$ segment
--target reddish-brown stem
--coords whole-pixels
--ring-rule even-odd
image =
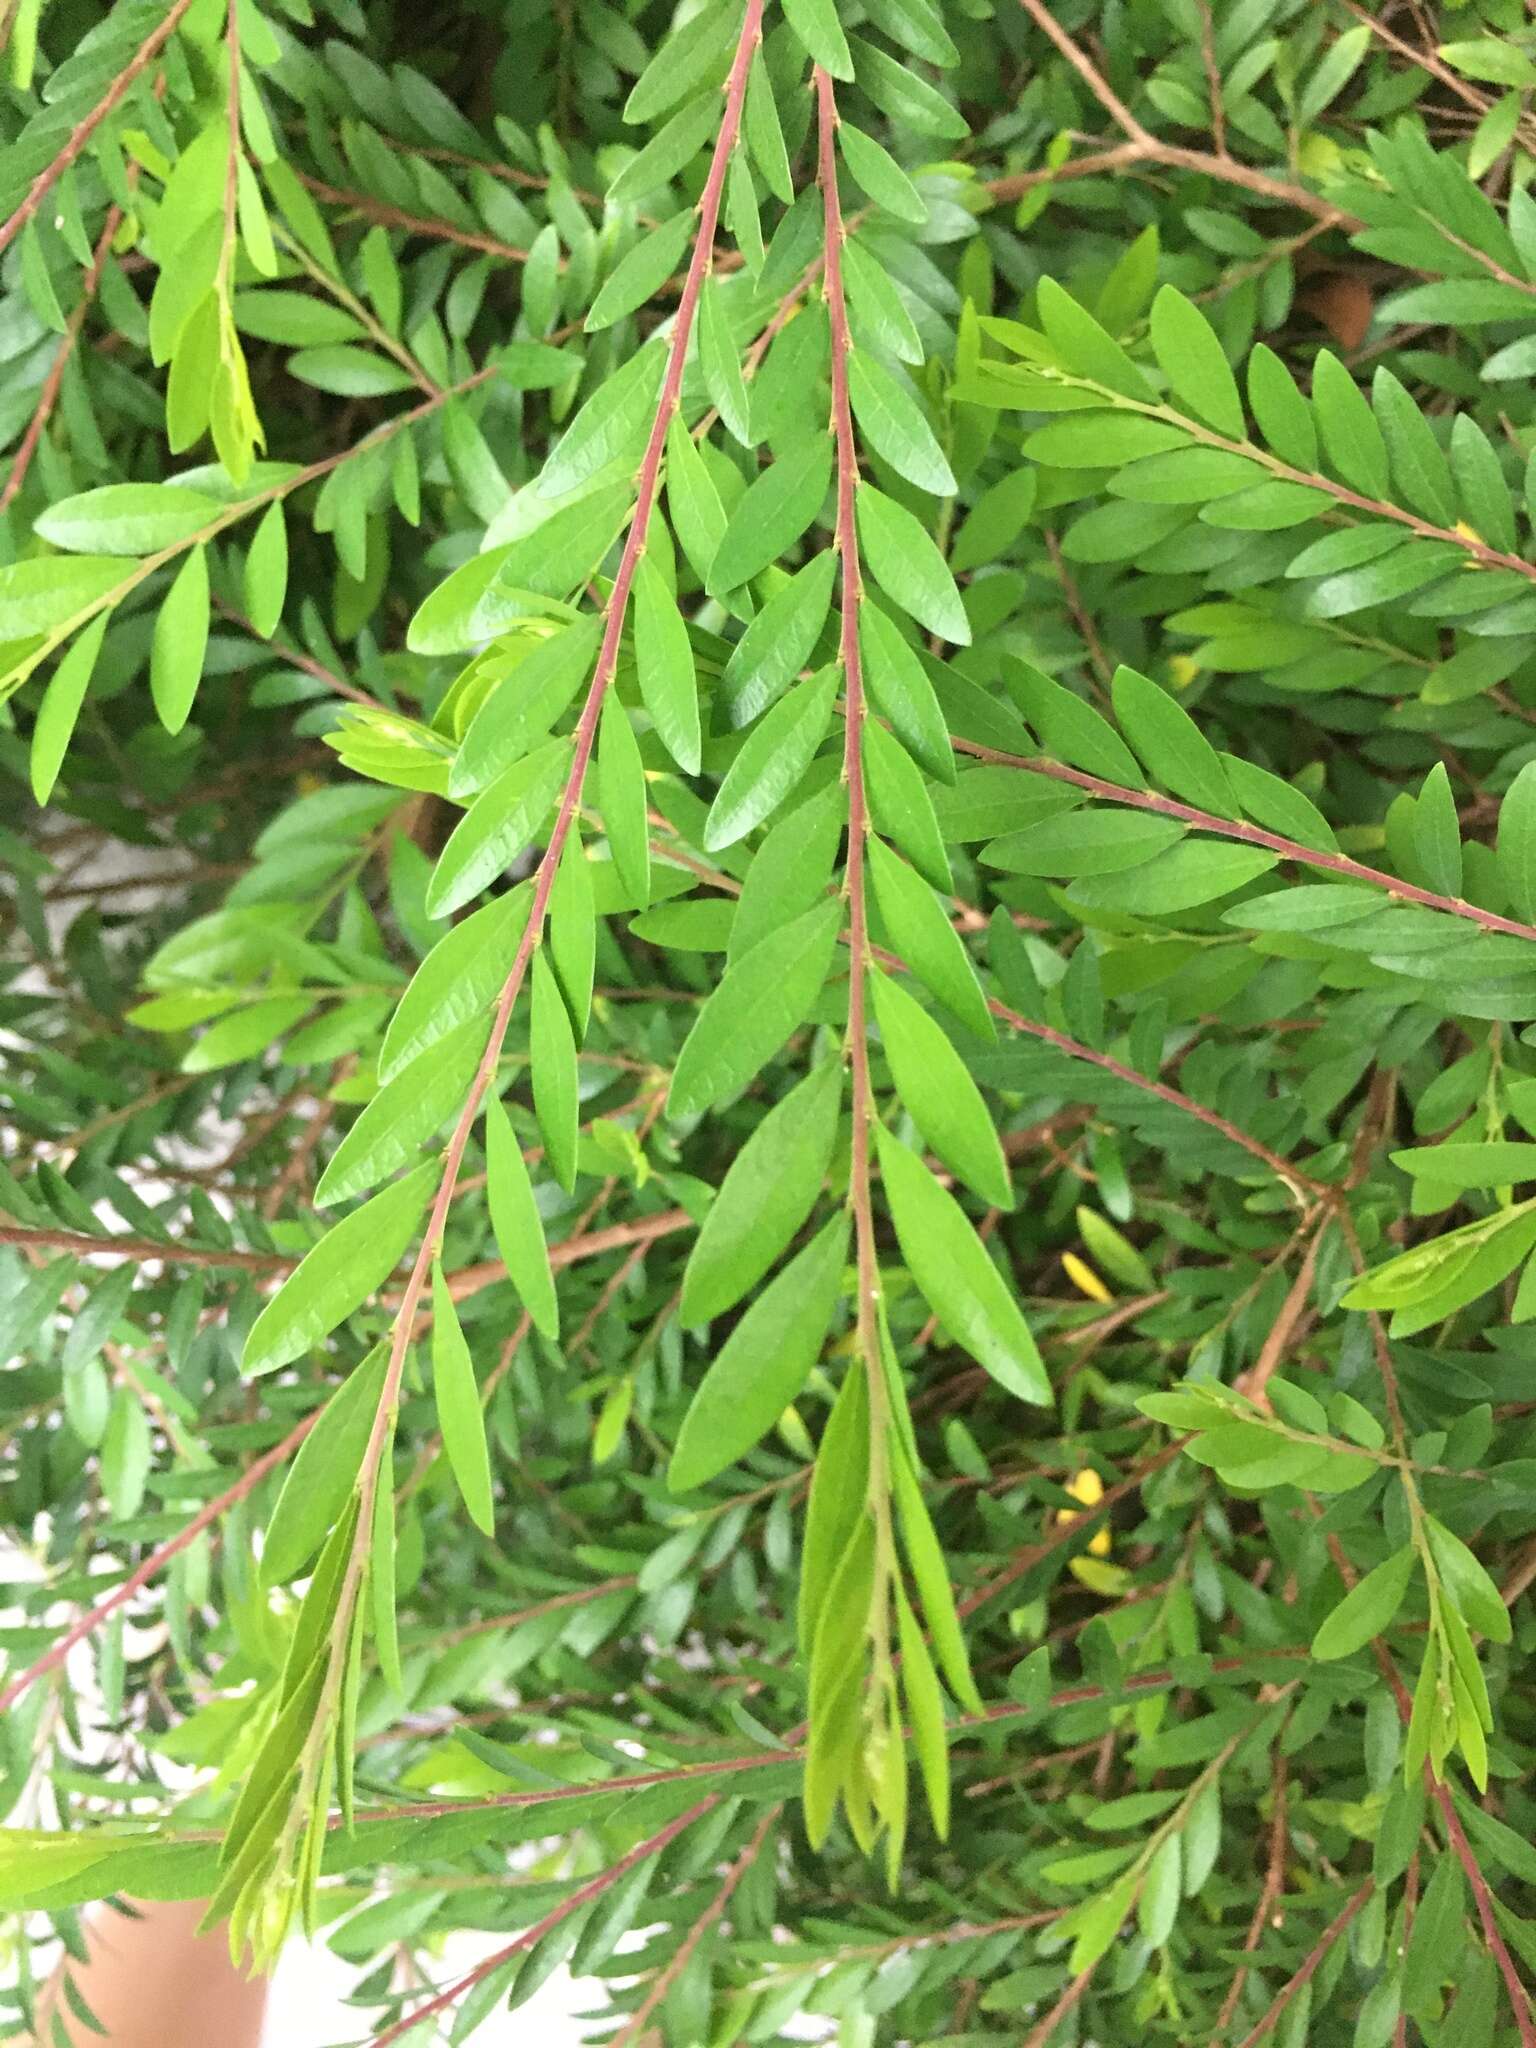
[[[607,2048],[626,2048],[640,2038],[651,2017],[686,1966],[706,1932],[721,1919],[734,1892],[763,1849],[766,1840],[782,1809],[775,1804],[764,1814],[756,1830],[726,1872],[709,1904],[694,1922],[680,1945],[649,1987],[641,2005],[609,2043]]]
[[[408,234],[446,241],[494,256],[503,262],[525,263],[529,251],[480,232],[464,229],[451,222],[430,217],[413,215],[370,195],[335,187],[307,173],[297,172],[300,181],[315,197],[328,203],[345,207],[365,218]]]
[[[532,1948],[542,1937],[608,1891],[641,1862],[657,1854],[714,1808],[719,1798],[712,1793],[629,1851],[620,1861],[573,1891],[546,1915],[446,1989],[372,2039],[368,2048],[384,2048],[415,2030],[421,2022],[457,2003],[466,1993],[516,1955]]]
[[[1088,1966],[1071,1979],[1053,2006],[1030,2031],[1023,2044],[1023,2048],[1046,2048],[1060,2022],[1076,2007],[1089,1985],[1099,1965],[1100,1958]]]
[[[1284,860],[1369,884],[1396,898],[1477,924],[1481,929],[1536,942],[1536,927],[1485,909],[1466,900],[1437,894],[1340,854],[1314,848],[1245,821],[1225,819],[1155,791],[1130,789],[1046,757],[1015,755],[962,739],[952,740],[955,750],[985,761],[1014,767],[1077,786],[1099,799],[1173,818],[1196,829],[1272,851]]]
[[[280,1276],[294,1269],[297,1260],[281,1255],[189,1246],[121,1235],[96,1236],[59,1227],[0,1223],[0,1244],[69,1252],[81,1256],[113,1255],[140,1260],[163,1260],[169,1263],[229,1268]]]
[[[0,513],[12,503],[22,487],[47,424],[58,401],[66,369],[79,340],[87,313],[97,291],[112,241],[124,217],[120,208],[112,205],[93,251],[92,261],[83,278],[80,299],[73,310],[16,453],[4,487],[0,491]]]
[[[74,1646],[86,1638],[154,1578],[220,1516],[251,1493],[261,1480],[298,1447],[320,1416],[318,1405],[287,1437],[256,1460],[229,1489],[204,1505],[182,1530],[152,1552],[113,1592],[79,1618],[43,1656],[0,1690],[0,1714],[7,1710],[40,1678],[63,1663]]]
[[[1373,1879],[1367,1879],[1329,1924],[1299,1969],[1282,1988],[1261,2020],[1244,2038],[1238,2048],[1254,2048],[1272,2029],[1296,1995],[1310,1980],[1334,1944],[1372,1895],[1375,1888]]]
[[[191,5],[191,0],[173,0],[160,23],[151,32],[110,85],[99,102],[77,123],[57,155],[35,178],[20,205],[0,227],[1,253],[32,218],[47,192],[77,158],[94,132],[113,110],[170,37]]]
[[[872,1409],[878,1414],[883,1406],[873,1391],[880,1370],[877,1310],[879,1280],[870,1187],[870,1155],[873,1114],[866,1013],[869,953],[865,867],[869,822],[862,761],[862,738],[866,712],[859,632],[862,585],[856,521],[856,498],[859,474],[848,382],[848,357],[852,351],[840,259],[845,234],[837,182],[835,135],[838,120],[832,79],[820,65],[813,67],[818,119],[818,177],[823,197],[825,294],[830,334],[831,421],[836,451],[835,541],[841,568],[839,645],[844,687],[844,777],[848,790],[849,824],[845,885],[849,920],[847,939],[850,953],[848,1036],[852,1116],[850,1198],[854,1218],[857,1274],[857,1323],[860,1352],[872,1382]]]

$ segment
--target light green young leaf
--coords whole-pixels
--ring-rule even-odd
[[[1313,1636],[1310,1655],[1324,1661],[1351,1655],[1386,1630],[1400,1607],[1415,1569],[1416,1553],[1408,1543],[1359,1580],[1325,1619]]]
[[[76,725],[111,613],[103,612],[87,624],[64,655],[49,682],[37,711],[31,742],[29,769],[34,800],[41,806],[49,801]]]
[[[283,1585],[299,1574],[320,1548],[357,1483],[358,1474],[373,1425],[388,1362],[388,1347],[381,1344],[332,1393],[289,1468],[265,1532],[260,1567],[261,1583],[268,1588]]]
[[[37,533],[53,545],[77,554],[144,556],[169,548],[196,535],[223,510],[218,501],[194,490],[167,484],[120,484],[100,487],[51,505],[34,522]]]
[[[274,500],[260,521],[246,558],[243,585],[246,611],[257,634],[268,639],[274,634],[281,619],[288,581],[288,544],[282,500]]]

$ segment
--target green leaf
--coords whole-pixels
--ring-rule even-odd
[[[1045,818],[1031,826],[992,841],[979,856],[989,865],[1014,873],[1045,876],[1086,877],[1114,874],[1146,863],[1181,840],[1185,829],[1178,821],[1136,811],[1080,810]]]
[[[709,280],[701,293],[699,320],[699,362],[709,396],[729,432],[744,446],[753,446],[749,402],[738,351],[721,292],[713,280]]]
[[[1465,1952],[1464,1922],[1465,1892],[1461,1863],[1452,1849],[1440,1853],[1413,1918],[1403,1961],[1402,2000],[1405,2012],[1428,2017],[1439,2010],[1441,1988],[1448,1982],[1461,1982],[1460,1966]]]
[[[641,349],[595,388],[573,418],[539,476],[541,495],[552,500],[562,497],[621,459],[639,451],[654,415],[665,367],[665,350],[654,343]]]
[[[756,1284],[805,1221],[816,1203],[830,1165],[841,1100],[841,1066],[827,1061],[791,1090],[761,1121],[735,1157],[706,1216],[684,1272],[680,1318],[686,1328],[703,1324],[726,1312]]]
[[[289,1468],[265,1532],[260,1567],[261,1583],[268,1588],[284,1585],[300,1573],[320,1548],[354,1489],[374,1423],[388,1361],[388,1347],[381,1344],[332,1393]]]
[[[413,1061],[489,1008],[507,975],[527,921],[532,888],[526,884],[485,904],[444,934],[425,957],[391,1018],[378,1059],[379,1079],[388,1083]]]
[[[651,299],[677,268],[689,244],[694,221],[692,209],[685,209],[646,235],[621,259],[598,293],[583,323],[586,331],[595,332],[611,326]]]
[[[1352,1655],[1386,1630],[1399,1609],[1415,1570],[1416,1552],[1408,1543],[1359,1580],[1325,1619],[1313,1636],[1310,1655],[1324,1661]]]
[[[805,439],[754,479],[733,509],[709,573],[708,590],[717,597],[739,588],[789,551],[818,514],[826,497],[831,475],[831,447],[824,434]]]
[[[201,679],[209,629],[209,583],[206,548],[200,544],[190,553],[161,604],[155,620],[150,659],[151,692],[158,717],[168,733],[177,734],[185,724]]]
[[[1536,1144],[1508,1141],[1491,1140],[1482,1142],[1452,1142],[1391,1153],[1392,1163],[1415,1177],[1421,1177],[1451,1193],[1470,1188],[1499,1187],[1536,1178]]]
[[[705,827],[704,845],[711,853],[732,846],[774,813],[800,782],[821,744],[829,725],[841,672],[831,666],[806,683],[794,687],[770,709],[750,733],[720,784]]]
[[[877,838],[868,840],[868,854],[880,914],[892,944],[904,964],[968,1028],[988,1042],[995,1041],[996,1031],[973,967],[961,941],[928,885]]]
[[[1142,373],[1103,328],[1051,276],[1042,277],[1036,292],[1041,321],[1065,368],[1115,393],[1143,403],[1154,403],[1156,395]]]
[[[668,1473],[668,1484],[675,1493],[704,1483],[744,1454],[774,1423],[798,1394],[818,1356],[842,1288],[849,1227],[847,1213],[839,1213],[754,1299],[711,1365],[684,1418]]]
[[[1509,1611],[1496,1583],[1469,1547],[1433,1515],[1425,1515],[1425,1525],[1431,1549],[1445,1591],[1470,1629],[1474,1629],[1496,1643],[1508,1643],[1513,1635]]]
[[[836,946],[841,917],[839,905],[826,902],[772,933],[730,965],[713,993],[706,999],[678,1058],[668,1099],[667,1112],[673,1118],[696,1117],[743,1089],[804,1019],[824,983]]]
[[[672,528],[692,570],[701,583],[707,583],[711,566],[725,531],[726,517],[714,481],[680,415],[675,415],[668,428],[666,447],[666,490]]]
[[[921,490],[940,496],[954,495],[957,487],[950,465],[911,391],[867,353],[855,350],[848,363],[849,392],[855,417],[869,446],[900,475]]]
[[[1190,717],[1168,692],[1135,671],[1121,666],[1112,678],[1112,694],[1116,718],[1150,774],[1175,794],[1191,804],[1225,819],[1238,816],[1238,804],[1215,750]]]
[[[866,685],[874,705],[921,767],[941,781],[952,784],[956,774],[947,723],[933,686],[916,651],[906,641],[897,625],[876,605],[866,601],[859,608],[860,639]]]
[[[1343,481],[1376,500],[1390,498],[1390,476],[1386,445],[1368,402],[1348,369],[1327,349],[1319,352],[1313,370],[1313,404],[1325,453]]]
[[[30,754],[30,781],[35,802],[45,806],[52,794],[92,676],[111,613],[103,611],[82,630],[58,664],[39,705],[32,735]]]
[[[1035,1343],[1013,1297],[957,1202],[941,1187],[921,1161],[880,1127],[876,1132],[882,1178],[904,1261],[923,1295],[949,1334],[1005,1389],[1025,1401],[1049,1406],[1054,1398]]]
[[[1174,1831],[1163,1838],[1149,1860],[1137,1899],[1138,1925],[1143,1939],[1154,1949],[1162,1948],[1167,1942],[1176,1922],[1182,1889],[1183,1842],[1180,1834]]]
[[[565,782],[571,758],[570,741],[555,738],[505,770],[476,798],[444,846],[426,892],[426,911],[431,918],[450,915],[500,876],[531,843]]]
[[[37,534],[54,545],[77,554],[132,556],[148,555],[190,539],[221,514],[223,507],[214,499],[184,487],[158,484],[107,485],[60,501],[43,512],[34,523]]]
[[[682,107],[620,171],[608,188],[608,204],[613,207],[627,205],[646,197],[681,171],[714,134],[719,120],[719,95],[709,89]]]
[[[874,1006],[885,1054],[899,1095],[928,1146],[985,1201],[998,1208],[1012,1209],[1013,1199],[1008,1172],[992,1119],[973,1080],[942,1029],[898,984],[876,970],[873,976]]]
[[[867,483],[858,485],[857,518],[860,545],[872,575],[891,600],[934,633],[957,645],[968,645],[972,636],[969,621],[948,567],[930,535],[911,512]]]
[[[866,721],[863,732],[863,760],[871,813],[877,829],[891,838],[929,883],[945,895],[954,892],[953,878],[935,808],[922,775],[904,748],[875,720]]]
[[[446,1456],[471,1519],[489,1536],[495,1532],[495,1515],[488,1449],[475,1369],[441,1262],[434,1260],[432,1286],[433,1320],[432,1351],[433,1389],[438,1423]]]
[[[488,1036],[489,1020],[479,1016],[443,1036],[395,1074],[367,1104],[333,1155],[315,1190],[314,1202],[320,1207],[361,1193],[410,1160],[423,1142],[454,1115],[468,1088]]]
[[[259,1315],[247,1336],[240,1368],[247,1377],[269,1372],[310,1352],[380,1289],[407,1249],[439,1173],[439,1163],[430,1159],[334,1225],[306,1256]]]
[[[272,637],[280,623],[287,587],[289,559],[284,510],[282,500],[274,500],[260,521],[246,558],[243,582],[245,607],[253,628],[261,637]]]
[[[1004,669],[1005,684],[1049,754],[1063,763],[1130,789],[1143,790],[1147,784],[1134,757],[1106,720],[1078,696],[1026,663],[1011,659]]]
[[[1504,797],[1499,813],[1497,850],[1498,872],[1517,918],[1536,924],[1536,762],[1525,763]]]
[[[836,0],[784,0],[784,14],[796,35],[813,60],[836,79],[852,81],[854,74],[852,56],[838,17]]]
[[[849,172],[874,205],[898,218],[919,226],[926,224],[928,212],[926,203],[911,180],[885,148],[872,137],[845,120],[838,128],[838,145]]]
[[[560,1333],[558,1303],[543,1227],[524,1157],[503,1105],[492,1092],[485,1099],[485,1132],[488,1206],[497,1249],[513,1285],[539,1331],[554,1342]]]
[[[930,1652],[907,1599],[897,1590],[898,1636],[902,1662],[901,1681],[912,1726],[912,1742],[918,1761],[936,1834],[942,1840],[947,1838],[950,1806],[947,1733],[942,1696]]]
[[[533,954],[530,1042],[534,1107],[545,1142],[548,1163],[559,1185],[569,1192],[575,1181],[579,1098],[579,1084],[575,1044],[568,1010],[542,948]]]
[[[1154,354],[1176,397],[1201,419],[1227,437],[1239,441],[1246,440],[1246,425],[1240,394],[1225,353],[1214,329],[1199,308],[1171,285],[1163,285],[1152,305],[1150,328]]]
[[[697,684],[691,643],[674,595],[652,562],[643,556],[635,574],[635,652],[641,697],[660,738],[684,774],[697,774],[700,766],[700,727]]]
[[[494,684],[471,718],[450,773],[450,789],[454,795],[472,795],[517,763],[548,732],[592,674],[602,632],[602,620],[584,616],[559,627],[533,643],[506,675]]]
[[[731,652],[721,677],[721,690],[732,726],[746,726],[779,697],[808,662],[827,620],[838,565],[836,555],[829,550],[812,556],[761,608]]]
[[[641,757],[627,713],[612,691],[604,700],[600,718],[597,752],[597,796],[613,859],[631,903],[644,909],[651,894],[646,787]]]

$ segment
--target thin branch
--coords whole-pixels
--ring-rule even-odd
[[[1536,927],[1491,911],[1468,901],[1427,890],[1341,854],[1314,848],[1245,821],[1225,819],[1154,791],[1129,789],[1046,757],[1016,755],[958,738],[951,741],[955,750],[985,761],[1015,767],[1073,785],[1102,800],[1180,820],[1192,828],[1273,851],[1283,860],[1371,885],[1392,897],[1468,921],[1485,930],[1536,942]]]
[[[384,2048],[415,2030],[421,2022],[457,2003],[469,1990],[516,1955],[531,1949],[547,1934],[608,1891],[639,1864],[662,1851],[684,1831],[706,1816],[718,1804],[718,1795],[709,1795],[634,1847],[620,1861],[572,1892],[545,1916],[460,1979],[371,2040],[368,2048]]]
[[[59,152],[34,180],[22,202],[0,228],[1,253],[34,215],[47,192],[77,158],[92,135],[122,99],[171,36],[192,4],[192,0],[173,0],[163,18],[114,79],[100,101],[76,125]]]
[[[672,1985],[682,1973],[706,1932],[722,1918],[733,1894],[761,1852],[783,1808],[776,1804],[766,1811],[750,1839],[728,1869],[709,1904],[690,1927],[684,1939],[649,1988],[641,2005],[609,2043],[607,2048],[628,2048],[638,2037]]]
[[[1310,1980],[1336,1941],[1371,1897],[1375,1889],[1374,1880],[1368,1878],[1329,1924],[1299,1969],[1282,1988],[1261,2020],[1244,2038],[1238,2048],[1253,2048],[1271,2031],[1293,1999]]]

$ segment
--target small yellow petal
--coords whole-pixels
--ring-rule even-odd
[[[1063,1266],[1067,1275],[1084,1295],[1097,1302],[1108,1303],[1113,1300],[1112,1294],[1092,1268],[1075,1254],[1068,1252],[1063,1255]]]

